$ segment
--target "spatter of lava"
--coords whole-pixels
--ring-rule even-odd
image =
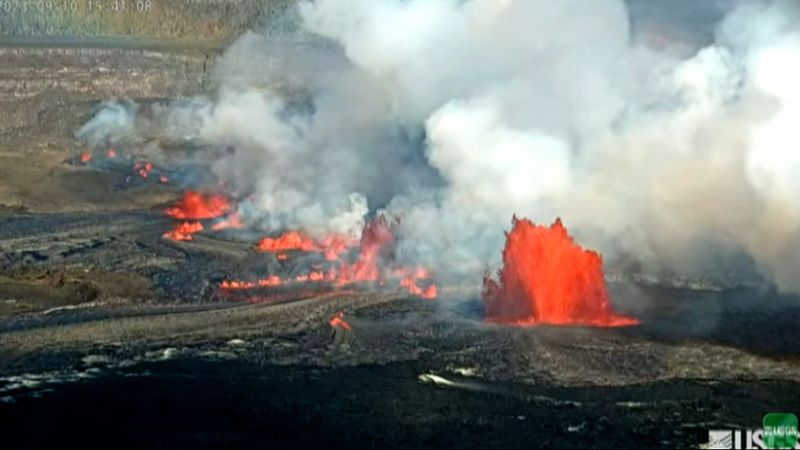
[[[184,220],[193,220],[217,218],[227,214],[232,210],[232,203],[226,196],[217,194],[207,194],[195,191],[187,191],[176,205],[169,207],[164,210],[165,214],[174,218]]]
[[[357,241],[348,236],[336,234],[327,235],[320,239],[316,239],[300,231],[294,230],[290,230],[276,237],[266,237],[260,240],[257,249],[258,251],[277,254],[279,259],[287,259],[286,251],[316,252],[323,253],[325,257],[328,261],[334,261],[338,259],[340,255],[351,247],[355,245]]]
[[[584,325],[610,327],[634,325],[640,322],[636,319],[618,314],[612,310],[602,268],[602,258],[597,252],[583,249],[575,243],[558,218],[550,227],[536,225],[529,220],[513,218],[513,229],[506,234],[506,244],[503,254],[503,267],[498,273],[498,282],[486,276],[483,283],[483,296],[487,320],[496,323],[523,325],[543,324],[564,325]]]
[[[165,214],[176,219],[187,220],[193,220],[189,222],[179,222],[174,228],[163,235],[164,238],[176,241],[189,241],[194,240],[194,235],[204,231],[205,227],[200,220],[211,219],[221,219],[211,225],[213,232],[231,228],[241,228],[243,224],[240,216],[234,211],[235,205],[226,197],[219,194],[206,194],[194,191],[186,191],[178,203],[165,209]]]
[[[193,235],[203,231],[205,226],[200,222],[181,222],[173,229],[163,235],[165,238],[177,241],[190,241],[194,239]]]

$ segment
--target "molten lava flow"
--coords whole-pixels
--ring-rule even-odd
[[[333,234],[325,236],[321,240],[317,240],[299,231],[288,231],[277,237],[265,237],[257,244],[257,250],[259,251],[278,254],[278,259],[286,259],[286,252],[291,250],[309,252],[322,252],[328,261],[336,261],[342,253],[355,244],[355,240],[345,235]]]
[[[171,207],[166,208],[164,212],[171,217],[179,219],[191,219],[193,220],[217,218],[229,213],[232,208],[231,202],[225,196],[214,194],[205,194],[194,191],[186,191],[179,203]]]
[[[199,222],[183,222],[179,224],[172,230],[163,235],[165,238],[178,241],[188,241],[193,240],[193,235],[204,230],[203,224]]]
[[[251,289],[261,287],[271,287],[280,286],[284,284],[283,280],[279,276],[272,275],[270,277],[255,281],[223,281],[220,285],[221,288],[234,290],[241,289]]]
[[[339,255],[353,245],[353,239],[338,235],[330,235],[318,241],[298,231],[289,231],[275,238],[270,237],[262,239],[258,245],[257,250],[276,253],[277,259],[282,261],[288,258],[286,251],[324,252],[328,260],[338,261],[338,266],[324,271],[319,267],[314,267],[312,271],[283,280],[275,276],[263,280],[251,281],[224,281],[219,287],[228,290],[237,290],[276,286],[291,283],[329,283],[340,287],[359,282],[378,282],[383,285],[384,278],[399,279],[399,285],[407,289],[410,294],[429,299],[437,298],[438,293],[437,286],[431,282],[429,272],[422,268],[400,268],[384,273],[381,267],[384,259],[389,259],[395,239],[389,223],[385,217],[381,216],[368,223],[363,230],[359,245],[359,253],[356,261],[352,263],[339,259]]]
[[[353,331],[350,325],[344,318],[344,312],[339,311],[330,319],[329,323],[332,328],[339,328],[343,329],[347,331]]]
[[[429,272],[425,268],[418,267],[412,270],[404,268],[395,271],[395,275],[401,277],[400,285],[406,288],[410,294],[419,297],[426,299],[435,299],[438,295],[438,289],[436,285],[429,282],[431,277]],[[427,286],[423,287],[419,283],[420,280],[428,281]]]
[[[499,323],[613,326],[633,325],[639,323],[636,319],[617,314],[612,311],[602,269],[602,258],[598,253],[581,248],[571,238],[558,218],[550,227],[538,226],[526,219],[518,220],[515,216],[512,229],[508,234],[503,256],[504,266],[498,273],[499,281],[485,277],[483,296],[488,320]]]
[[[298,231],[289,231],[276,238],[267,237],[262,239],[258,244],[257,249],[260,251],[273,253],[284,252],[290,250],[299,250],[307,252],[316,251],[318,247],[312,238]]]

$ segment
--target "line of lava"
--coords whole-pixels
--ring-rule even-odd
[[[430,281],[430,276],[427,270],[420,268],[413,269],[402,268],[386,273],[380,269],[386,253],[394,243],[394,236],[385,217],[381,216],[366,224],[360,240],[358,258],[352,263],[338,259],[339,253],[343,252],[346,247],[336,254],[339,268],[333,268],[325,272],[314,271],[288,279],[282,279],[275,275],[257,281],[222,281],[220,288],[232,290],[272,287],[293,283],[326,282],[341,287],[360,282],[383,282],[385,278],[400,278],[399,285],[407,289],[413,295],[432,300],[438,296],[437,286]],[[290,250],[313,251],[324,251],[324,240],[320,243],[296,231],[290,231],[277,238],[265,238],[259,244],[259,250],[274,252]],[[286,253],[278,253],[277,258],[284,259]],[[423,287],[419,282],[425,280],[427,285]]]
[[[513,218],[513,229],[506,234],[506,244],[503,253],[503,267],[498,273],[498,282],[486,276],[483,283],[483,296],[487,320],[496,323],[519,325],[550,324],[557,325],[584,325],[606,327],[628,326],[638,324],[637,319],[618,314],[612,310],[602,268],[602,258],[597,252],[583,249],[575,243],[558,218],[550,227],[536,225],[529,220]]]
[[[319,240],[317,240],[306,234],[292,229],[276,237],[266,237],[260,240],[257,246],[258,251],[278,254],[279,259],[286,259],[286,251],[292,251],[315,252],[323,253],[325,257],[328,261],[334,261],[338,260],[340,255],[355,245],[356,241],[352,238],[344,235],[334,234],[328,235]]]

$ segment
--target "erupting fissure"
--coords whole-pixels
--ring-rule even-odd
[[[334,266],[323,270],[321,266],[313,266],[310,271],[289,277],[273,274],[263,279],[246,281],[226,280],[220,283],[220,288],[227,291],[277,287],[295,283],[327,283],[332,286],[341,287],[355,283],[374,282],[382,285],[391,280],[415,296],[428,299],[437,298],[438,291],[428,271],[422,268],[395,267],[390,270],[383,270],[383,264],[392,261],[395,239],[390,222],[383,216],[379,216],[366,224],[359,239],[341,234],[332,234],[319,238],[314,238],[298,230],[290,230],[276,237],[265,237],[256,245],[256,250],[274,254],[277,261],[286,261],[289,257],[287,252],[292,251],[322,253]],[[217,194],[206,194],[195,191],[186,191],[179,202],[163,211],[170,217],[181,220],[174,229],[164,234],[165,238],[178,241],[193,241],[194,235],[208,229],[200,220],[219,219],[209,227],[213,231],[243,227],[242,217],[235,210],[235,206],[227,197]],[[354,247],[358,247],[358,255],[355,260],[346,258]]]
[[[513,229],[506,234],[506,244],[503,253],[503,267],[498,273],[498,281],[486,276],[483,283],[483,298],[488,322],[521,325],[545,324],[562,325],[584,325],[609,327],[633,325],[640,323],[636,319],[615,313],[611,306],[602,268],[602,258],[598,253],[584,249],[575,243],[559,219],[549,227],[536,225],[529,220],[513,218]]]
[[[276,253],[277,260],[283,260],[287,258],[285,251],[294,250],[309,252],[323,252],[329,261],[336,261],[338,265],[327,270],[315,270],[291,278],[283,279],[275,275],[257,281],[223,281],[219,286],[224,289],[233,290],[273,287],[293,283],[326,282],[340,287],[361,282],[375,282],[382,284],[390,279],[399,280],[398,285],[404,287],[411,295],[432,300],[438,296],[437,286],[432,282],[429,272],[422,268],[400,268],[388,271],[382,270],[382,263],[391,259],[392,248],[395,239],[388,220],[383,216],[379,216],[365,225],[358,246],[358,256],[354,262],[349,262],[340,257],[353,245],[354,240],[344,236],[334,235],[317,241],[298,231],[289,231],[276,238],[266,238],[259,241],[258,250]]]

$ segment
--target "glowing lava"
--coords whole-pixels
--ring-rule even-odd
[[[193,235],[202,231],[205,228],[201,222],[183,222],[179,224],[172,230],[164,234],[163,237],[173,240],[180,241],[190,241],[194,239]]]
[[[401,278],[400,285],[406,288],[411,295],[426,299],[435,299],[438,295],[438,290],[437,286],[429,281],[431,277],[428,271],[424,268],[418,267],[413,270],[401,269],[396,273],[403,278]],[[421,286],[419,283],[420,279],[428,282],[427,286]]]
[[[343,285],[360,281],[377,281],[380,277],[380,266],[382,254],[394,243],[394,236],[385,217],[379,216],[367,224],[362,232],[359,248],[359,256],[357,261],[353,264],[342,263],[338,276],[337,283]]]
[[[335,329],[336,328],[340,328],[349,331],[353,331],[350,325],[344,318],[344,314],[341,310],[332,316],[332,317],[329,321],[330,326]]]
[[[208,219],[220,217],[229,213],[232,209],[232,205],[229,199],[223,195],[213,194],[206,194],[195,191],[186,191],[180,201],[175,205],[164,210],[165,214],[177,219],[189,220]]]
[[[355,244],[355,240],[347,236],[335,234],[328,235],[320,240],[316,240],[302,232],[293,230],[284,233],[277,237],[265,237],[257,244],[257,250],[259,251],[277,254],[279,260],[285,260],[287,257],[286,252],[291,250],[309,252],[319,252],[324,254],[326,259],[330,261],[336,261],[342,253]]]
[[[410,294],[421,298],[428,299],[433,299],[437,298],[438,294],[438,290],[436,284],[431,284],[426,287],[422,287],[418,284],[416,279],[411,277],[407,277],[400,280],[400,285],[406,288]]]
[[[250,282],[244,281],[223,281],[220,286],[224,289],[230,289],[234,290],[241,289],[249,289],[261,287],[275,287],[284,284],[283,280],[279,276],[271,275],[273,276],[259,280]]]
[[[275,238],[267,237],[263,238],[258,244],[257,249],[260,251],[273,253],[284,252],[290,250],[299,250],[307,252],[316,251],[317,246],[314,240],[310,237],[298,231],[289,231]]]
[[[92,153],[87,150],[81,153],[79,159],[81,163],[86,164],[92,161],[93,157]]]
[[[139,161],[134,164],[133,171],[139,176],[143,178],[148,178],[149,174],[153,171],[154,167],[154,163],[148,162]]]
[[[357,259],[351,263],[338,257],[353,245],[353,240],[344,236],[332,235],[318,241],[298,231],[289,231],[275,238],[265,238],[260,241],[257,248],[261,251],[274,252],[279,260],[284,261],[289,257],[285,252],[291,250],[311,252],[324,252],[328,260],[339,262],[338,266],[325,270],[315,270],[286,279],[282,279],[274,275],[261,280],[251,281],[225,281],[220,284],[221,288],[227,290],[237,290],[270,287],[293,283],[328,283],[340,287],[359,282],[377,282],[382,285],[386,279],[394,279],[412,295],[432,300],[438,296],[437,286],[432,282],[429,272],[421,267],[413,269],[402,267],[392,270],[382,270],[382,266],[391,259],[395,239],[389,222],[385,217],[381,216],[368,223],[362,231]]]
[[[504,267],[498,272],[499,282],[488,277],[484,279],[483,296],[487,320],[492,322],[521,325],[544,324],[564,325],[621,326],[638,324],[638,320],[615,313],[611,307],[602,269],[602,258],[598,253],[582,248],[574,242],[558,218],[550,227],[538,226],[526,219],[518,220],[515,216],[512,230],[508,233],[503,255]]]

